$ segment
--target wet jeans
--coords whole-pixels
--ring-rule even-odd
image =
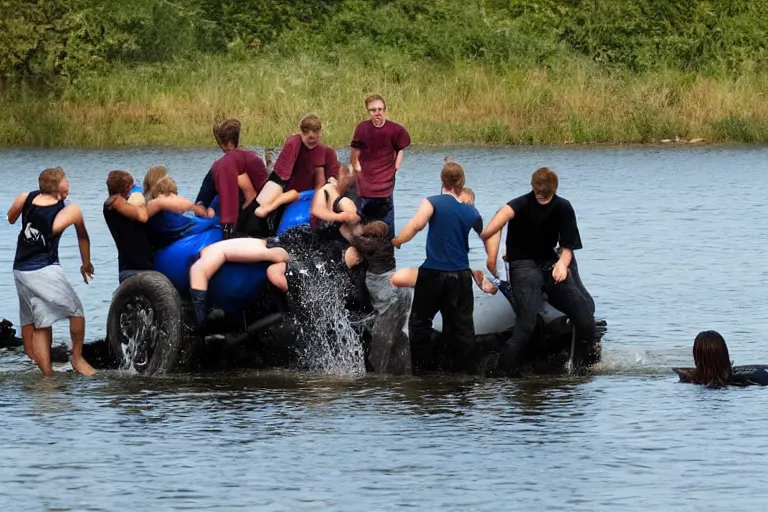
[[[546,293],[548,302],[568,317],[575,326],[577,341],[587,342],[592,340],[595,334],[594,303],[591,297],[581,283],[574,263],[574,269],[569,269],[567,278],[562,283],[555,283],[551,275],[551,265],[543,266],[532,260],[516,260],[509,263],[509,278],[518,308],[518,312],[512,336],[504,346],[499,362],[500,369],[508,372],[517,368],[520,353],[531,338],[537,323],[537,314],[544,306],[544,297],[542,292]]]
[[[409,331],[412,359],[413,373],[438,370],[438,360],[432,326],[433,320],[438,311],[441,313],[443,325],[442,334],[442,345],[447,347],[450,359],[459,367],[466,362],[469,355],[475,348],[475,334],[473,317],[474,305],[473,280],[470,270],[451,272],[420,268],[418,274],[409,321]]]

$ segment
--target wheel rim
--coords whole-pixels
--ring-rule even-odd
[[[121,368],[125,370],[134,370],[139,373],[144,373],[147,369],[156,349],[158,339],[162,338],[162,333],[158,330],[155,324],[156,315],[152,304],[145,296],[134,296],[126,301],[120,315],[120,325],[122,360]]]

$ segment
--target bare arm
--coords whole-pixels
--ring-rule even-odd
[[[333,202],[338,195],[336,192],[335,187],[327,185],[315,193],[311,207],[311,215],[312,215],[324,221],[333,222],[345,222],[345,216],[341,213],[335,213],[328,205],[326,199],[326,192],[330,202]]]
[[[139,222],[146,223],[149,217],[146,207],[142,206],[137,206],[130,204],[123,196],[116,196],[111,204],[111,208],[115,210],[122,215],[126,217]]]
[[[351,170],[358,173],[361,169],[359,161],[360,150],[356,148],[350,148],[350,164]]]
[[[480,236],[483,241],[486,241],[497,233],[500,232],[504,225],[514,218],[515,212],[508,204],[504,204],[497,212],[482,232]]]
[[[483,242],[487,255],[487,260],[486,265],[488,269],[493,275],[498,277],[497,268],[498,254],[500,245],[501,231],[500,231]]]
[[[59,234],[71,225],[74,225],[76,232],[78,241],[78,245],[82,263],[81,273],[87,285],[94,271],[90,258],[90,240],[80,208],[75,204],[70,204],[60,211],[54,220],[53,229],[53,234]]]
[[[428,199],[424,199],[413,218],[408,222],[401,232],[392,242],[395,247],[400,248],[403,244],[408,242],[414,238],[417,233],[425,228],[434,212],[434,208]]]
[[[199,204],[195,204],[190,200],[177,195],[163,195],[151,200],[147,205],[147,211],[149,218],[161,211],[167,211],[175,213],[182,214],[188,211],[192,211],[197,217],[209,217],[210,212],[203,206]]]
[[[23,206],[29,194],[27,193],[22,193],[16,197],[7,214],[7,217],[10,224],[15,224],[22,212]]]
[[[395,160],[395,171],[396,173],[399,169],[401,167],[404,155],[404,152],[405,151],[401,150],[397,152]]]

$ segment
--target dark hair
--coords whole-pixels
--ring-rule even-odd
[[[552,170],[546,167],[543,167],[536,170],[532,175],[531,182],[532,188],[535,194],[547,197],[553,196],[556,192],[558,188],[559,182],[557,174]]]
[[[236,147],[238,147],[241,124],[239,120],[235,119],[227,119],[212,128],[217,143],[224,144],[231,142]]]
[[[114,170],[109,172],[106,182],[109,195],[119,194],[122,195],[127,195],[130,191],[134,182],[134,178],[129,172],[120,170]]]
[[[690,376],[690,382],[697,384],[711,386],[722,386],[727,384],[731,376],[731,363],[727,345],[724,339],[717,331],[701,331],[695,338],[692,351],[695,365],[695,369]]]
[[[359,251],[363,255],[369,255],[377,251],[386,245],[392,246],[391,243],[392,236],[389,227],[385,222],[376,220],[371,222],[360,225],[361,235],[353,237],[349,244]]]

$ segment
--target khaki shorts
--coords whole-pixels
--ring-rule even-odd
[[[33,324],[36,329],[49,327],[57,321],[75,317],[83,317],[84,313],[82,304],[75,291],[67,279],[60,265],[54,264],[37,270],[29,271],[14,270],[14,278],[19,298],[20,314],[20,322],[21,326]]]

